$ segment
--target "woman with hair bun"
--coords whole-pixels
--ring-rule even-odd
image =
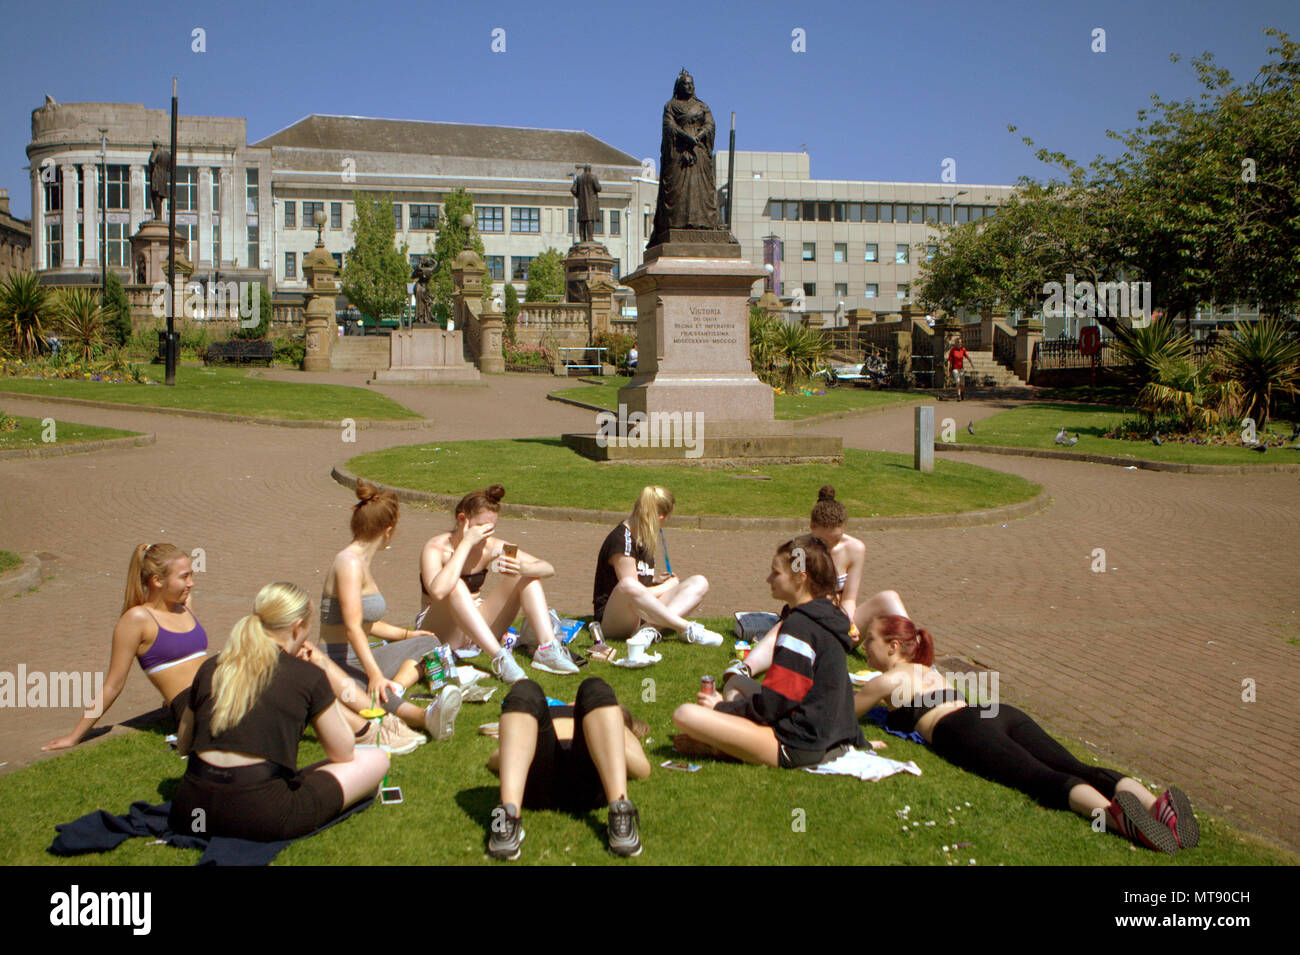
[[[191,682],[207,654],[207,634],[191,610],[190,594],[194,581],[189,555],[169,542],[150,545],[140,544],[134,549],[129,566],[122,612],[114,631],[109,669],[100,696],[91,703],[73,731],[42,746],[44,751],[75,747],[115,702],[125,685],[133,658],[162,696],[178,725]]]
[[[697,575],[681,580],[671,570],[661,575],[656,574],[656,560],[662,525],[670,518],[676,499],[666,487],[646,485],[640,493],[631,514],[608,534],[599,552],[593,587],[593,614],[607,638],[624,639],[644,628],[654,640],[660,639],[659,629],[676,630],[687,643],[709,646],[721,646],[723,636],[685,618],[698,608],[710,586],[705,576]]]
[[[400,693],[419,680],[419,661],[442,645],[433,632],[400,628],[381,620],[388,608],[370,569],[375,554],[391,545],[400,511],[396,494],[361,478],[355,487],[358,500],[351,517],[352,542],[336,555],[324,582],[321,603],[321,640],[327,658],[367,689],[369,699],[363,699],[348,686],[334,686],[341,700],[356,712],[370,705],[381,706],[405,724],[386,719],[384,744],[395,752],[408,751],[425,738],[405,727],[424,728],[437,740],[451,737],[461,702],[460,687],[448,685],[426,709],[402,701]],[[386,641],[383,646],[371,647],[371,637]]]
[[[848,621],[835,602],[837,572],[828,548],[815,536],[805,535],[782,544],[773,558],[767,580],[773,597],[792,608],[780,625],[773,662],[763,683],[738,679],[726,688],[725,698],[712,689],[699,691],[697,702],[678,706],[672,720],[684,735],[674,739],[674,746],[685,755],[730,755],[747,763],[796,769],[829,761],[864,742],[853,712],[853,694],[847,672],[846,655],[849,649]]]
[[[237,622],[223,651],[199,667],[178,735],[178,751],[190,755],[187,770],[172,801],[169,821],[173,832],[212,837],[221,836],[269,842],[297,838],[318,829],[375,790],[389,768],[389,756],[377,748],[357,748],[327,678],[320,668],[297,657],[310,632],[311,604],[305,591],[289,583],[272,583],[259,591],[253,613]],[[300,737],[308,722],[313,726],[328,759],[299,771],[296,760]]]
[[[505,491],[500,484],[464,496],[455,508],[455,529],[433,536],[423,548],[420,567],[422,610],[416,625],[433,627],[451,647],[458,649],[474,644],[490,655],[492,672],[505,683],[514,684],[526,677],[523,670],[500,640],[521,610],[539,641],[531,665],[547,672],[567,675],[579,672],[558,639],[541,580],[555,576],[553,565],[493,536]],[[504,579],[484,593],[488,570],[493,569]]]
[[[930,634],[902,615],[886,615],[875,618],[863,644],[869,664],[882,673],[861,687],[855,695],[855,713],[860,716],[880,704],[890,709],[886,727],[901,733],[919,732],[935,753],[956,766],[1029,795],[1049,808],[1069,809],[1092,821],[1101,813],[1107,827],[1140,845],[1170,853],[1197,845],[1200,830],[1185,793],[1172,786],[1157,800],[1139,781],[1113,770],[1083,764],[1018,708],[995,701],[979,705],[968,704],[933,666],[935,644]]]

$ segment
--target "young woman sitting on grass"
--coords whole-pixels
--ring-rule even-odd
[[[870,665],[882,673],[856,691],[855,710],[860,716],[879,704],[891,709],[886,727],[904,733],[919,731],[937,755],[959,767],[1022,792],[1051,808],[1069,809],[1091,820],[1101,813],[1107,827],[1141,845],[1171,853],[1197,845],[1200,831],[1187,796],[1172,786],[1158,799],[1132,777],[1080,762],[1019,709],[1005,704],[969,705],[933,667],[934,647],[931,635],[903,616],[888,615],[874,620],[863,645]]]
[[[489,759],[488,768],[500,775],[500,801],[490,820],[489,853],[498,859],[517,860],[525,834],[518,808],[587,810],[605,804],[609,805],[608,844],[610,851],[622,857],[641,854],[637,808],[627,797],[627,778],[645,779],[651,768],[638,740],[648,734],[649,726],[631,716],[604,680],[589,677],[579,686],[574,707],[549,707],[543,689],[532,680],[516,682],[503,702],[499,726],[500,747]]]
[[[178,734],[178,751],[190,755],[187,770],[173,798],[169,820],[173,832],[272,841],[297,838],[316,830],[375,790],[389,768],[389,757],[377,748],[358,748],[323,670],[296,657],[309,635],[311,608],[307,592],[291,584],[274,582],[258,592],[254,613],[239,620],[222,652],[199,667]],[[297,771],[298,739],[311,722],[328,760]]]
[[[810,533],[824,543],[830,550],[836,568],[839,605],[848,620],[853,621],[857,606],[857,597],[865,560],[866,546],[861,540],[845,533],[847,510],[843,504],[835,499],[834,486],[826,485],[820,488],[817,501],[810,514]],[[727,672],[750,676],[761,674],[770,666],[780,626],[778,622],[755,645],[743,662],[737,661]],[[857,643],[858,633],[856,625],[850,625],[850,637]]]
[[[123,608],[113,634],[109,669],[100,697],[91,703],[73,731],[42,746],[44,751],[72,748],[89,732],[115,702],[124,686],[134,659],[159,692],[178,726],[192,680],[207,654],[207,634],[191,610],[190,594],[194,581],[189,555],[170,543],[136,546],[129,564]]]
[[[539,641],[531,665],[550,673],[570,674],[579,672],[556,636],[541,580],[555,576],[553,566],[493,536],[505,491],[500,484],[462,497],[455,510],[455,529],[431,538],[422,551],[420,573],[423,608],[416,624],[433,628],[449,646],[458,649],[474,644],[490,655],[492,672],[507,684],[524,679],[524,671],[499,641],[521,610]],[[504,579],[487,593],[481,593],[491,567]]]
[[[427,729],[436,740],[451,737],[461,702],[460,687],[446,686],[435,701],[424,709],[402,701],[400,693],[420,678],[419,661],[442,645],[434,633],[397,627],[382,621],[388,606],[372,574],[371,564],[376,552],[390,548],[399,514],[399,503],[393,491],[381,491],[372,483],[359,479],[351,521],[352,542],[336,555],[324,582],[321,606],[320,636],[325,654],[349,679],[332,670],[332,683],[341,700],[356,713],[372,706],[384,708],[396,720],[385,720],[379,729],[386,735],[382,744],[396,752],[408,752],[425,739],[411,729]],[[384,646],[370,647],[370,637],[388,641]]]
[[[672,512],[676,500],[669,490],[661,486],[646,486],[640,493],[630,516],[607,535],[599,552],[593,588],[593,612],[606,638],[621,639],[631,636],[647,623],[651,639],[659,639],[659,629],[674,629],[689,643],[711,646],[721,646],[722,636],[685,617],[698,608],[708,590],[708,580],[699,574],[680,581],[671,571],[661,576],[655,573],[657,548],[662,526]]]
[[[823,763],[864,742],[853,712],[853,698],[845,657],[850,648],[849,622],[835,601],[837,574],[829,549],[817,536],[805,535],[783,544],[774,556],[767,581],[773,597],[792,607],[780,626],[771,666],[762,685],[741,676],[728,683],[726,699],[715,691],[698,693],[698,703],[680,705],[672,719],[684,735],[673,742],[685,755],[711,755],[713,749],[751,764],[796,768]]]

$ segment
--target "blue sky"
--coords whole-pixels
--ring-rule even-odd
[[[1050,175],[1019,139],[1020,133],[1080,160],[1115,151],[1104,130],[1130,128],[1153,92],[1182,99],[1200,93],[1189,60],[1207,50],[1244,82],[1267,60],[1267,25],[1300,37],[1300,5],[1294,0],[1096,0],[986,0],[982,2],[716,2],[604,3],[536,2],[380,4],[318,0],[311,4],[144,2],[127,4],[75,3],[5,4],[0,85],[0,186],[9,188],[14,215],[31,215],[26,148],[31,114],[48,93],[60,102],[111,101],[168,109],[172,75],[179,76],[182,113],[245,117],[252,143],[312,112],[584,130],[638,157],[658,155],[660,113],[679,68],[688,67],[718,123],[718,145],[724,147],[730,111],[737,112],[737,149],[808,150],[815,178],[938,182],[944,158],[954,158],[959,183],[1010,184],[1023,175]],[[192,51],[194,28],[206,30],[206,53]],[[1105,30],[1106,52],[1090,51],[1096,28]],[[505,53],[490,50],[496,28],[505,30]],[[806,52],[792,51],[794,30],[803,30]]]

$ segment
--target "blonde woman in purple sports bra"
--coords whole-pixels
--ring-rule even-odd
[[[171,543],[149,545],[141,544],[134,551],[130,562],[122,614],[114,630],[109,670],[100,696],[92,702],[73,731],[42,746],[43,751],[71,748],[81,741],[114,703],[124,687],[133,660],[137,660],[147,676],[160,693],[176,721],[183,712],[193,678],[207,655],[207,634],[191,610],[190,593],[194,582],[190,557]]]

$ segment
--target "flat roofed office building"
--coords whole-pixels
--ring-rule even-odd
[[[936,245],[938,230],[931,223],[965,222],[994,215],[998,205],[1015,190],[1012,186],[831,180],[813,180],[810,171],[810,157],[805,153],[736,151],[734,183],[735,197],[732,230],[749,260],[764,263],[764,238],[778,236],[784,252],[779,268],[778,296],[789,299],[802,289],[807,311],[831,314],[842,301],[846,309],[865,308],[892,313],[909,297],[928,247]],[[727,183],[728,154],[725,150],[715,153],[715,175],[720,189]]]
[[[186,253],[200,281],[219,272],[222,279],[256,276],[285,291],[306,288],[301,259],[316,244],[315,211],[325,213],[324,246],[340,261],[353,244],[354,193],[392,196],[399,245],[404,241],[413,260],[432,250],[447,193],[458,187],[472,192],[491,282],[524,286],[530,261],[549,246],[566,252],[577,231],[569,189],[577,164],[589,163],[602,184],[601,211],[595,235],[618,261],[619,276],[639,266],[658,185],[642,179],[641,161],[583,132],[311,115],[250,146],[243,118],[181,116],[178,121],[177,228],[187,239]],[[32,113],[32,262],[55,281],[72,281],[98,272],[102,247],[110,267],[129,277],[129,238],[150,215],[146,165],[153,141],[169,142],[170,113],[133,104],[49,102]],[[102,165],[106,188],[107,242],[99,242]],[[107,159],[101,160],[101,127],[107,138]]]

